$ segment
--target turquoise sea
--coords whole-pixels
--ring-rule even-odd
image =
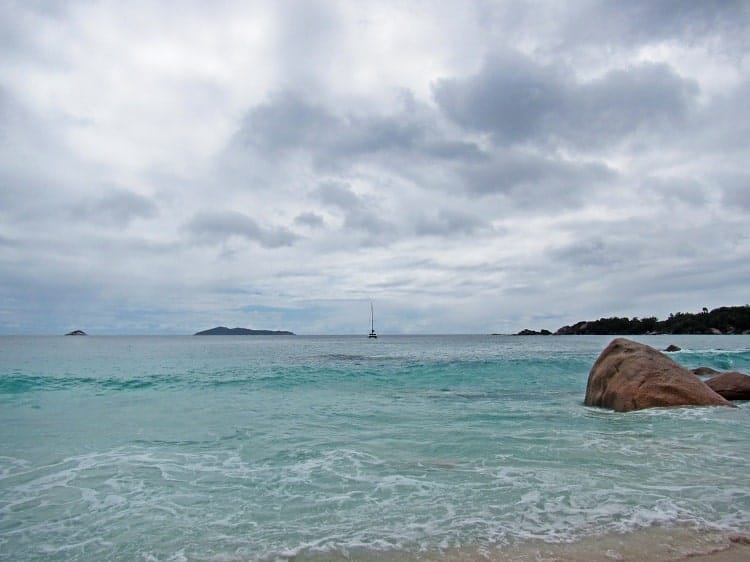
[[[700,533],[748,532],[750,525],[750,402],[736,408],[679,408],[620,413],[582,406],[588,371],[611,337],[413,336],[351,337],[315,336],[89,337],[0,337],[0,560],[244,561],[321,560],[486,559],[525,545],[564,544],[650,529],[688,529]],[[673,342],[684,349],[671,357],[686,366],[750,372],[750,336],[651,336],[634,338],[661,349]]]

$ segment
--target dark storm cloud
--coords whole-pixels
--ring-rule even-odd
[[[198,240],[202,242],[215,244],[224,242],[233,237],[237,237],[256,242],[267,248],[275,248],[285,246],[291,246],[299,237],[285,228],[268,228],[262,227],[252,218],[244,214],[234,211],[198,212],[185,226],[186,230]]]
[[[103,226],[111,226],[124,227],[137,218],[147,219],[157,217],[158,209],[154,202],[143,196],[124,189],[114,189],[89,201],[84,202],[72,208],[71,213],[72,218],[91,222]]]
[[[562,64],[541,64],[520,53],[507,52],[489,57],[477,74],[466,79],[444,79],[437,82],[433,89],[435,100],[446,114],[458,124],[469,129],[490,133],[497,144],[532,142],[547,143],[571,143],[584,147],[596,147],[621,141],[635,132],[657,131],[678,126],[684,121],[698,93],[697,84],[679,76],[666,64],[642,64],[612,71],[597,79],[586,82],[577,81],[572,68]]]

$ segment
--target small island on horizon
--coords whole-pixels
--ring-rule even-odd
[[[659,320],[655,317],[639,318],[616,317],[602,318],[598,320],[581,321],[574,324],[561,327],[554,334],[547,330],[538,331],[527,329],[522,330],[515,335],[637,335],[682,334],[726,335],[737,334],[750,334],[750,305],[721,307],[709,311],[706,307],[699,313],[674,313],[664,320]]]
[[[221,326],[195,333],[196,336],[217,335],[296,335],[292,332],[288,331],[257,330],[235,327],[237,328],[229,328],[222,326]]]

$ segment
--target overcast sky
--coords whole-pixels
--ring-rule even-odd
[[[79,328],[95,334],[181,334],[221,325],[338,334],[367,333],[372,300],[380,333],[488,333],[547,328],[603,316],[659,316],[750,301],[750,2],[689,1],[368,1],[65,1],[0,0],[0,334],[56,334]]]

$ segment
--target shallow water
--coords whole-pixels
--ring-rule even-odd
[[[542,544],[559,544],[657,528],[693,529],[703,533],[743,532],[750,528],[750,402],[737,408],[675,408],[621,414],[581,405],[589,368],[611,337],[397,336],[369,340],[365,337],[88,337],[0,337],[0,558],[11,560],[264,560],[428,557],[439,553],[496,552]],[[636,338],[660,349],[673,342],[685,350],[670,356],[689,367],[706,366],[750,372],[750,336],[653,336]]]

